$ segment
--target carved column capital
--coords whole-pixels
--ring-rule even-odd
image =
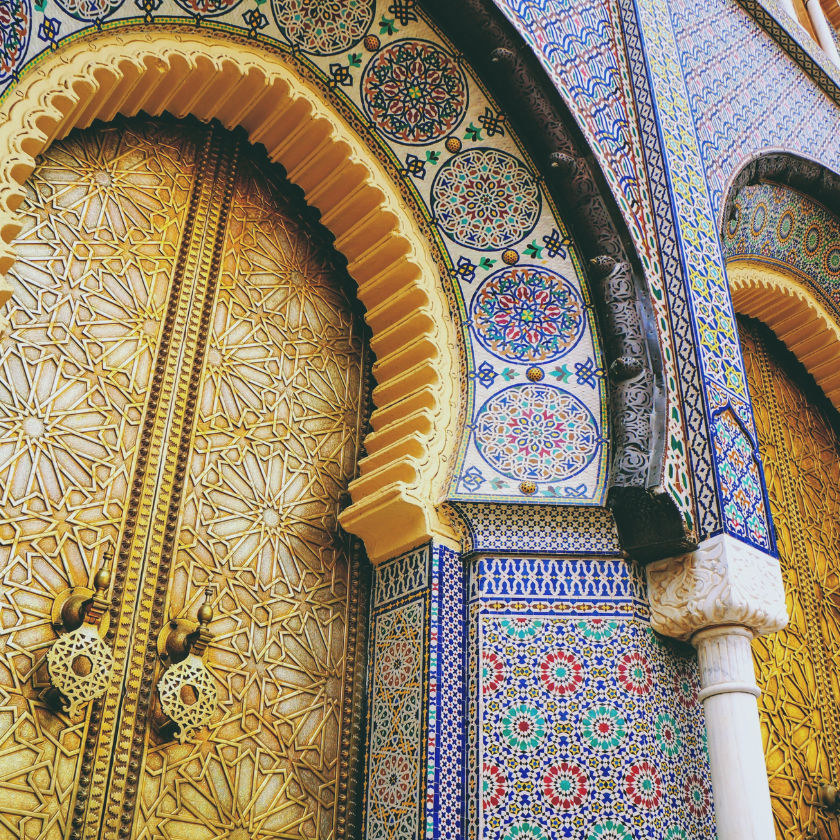
[[[783,629],[788,619],[780,567],[777,559],[727,535],[718,535],[704,542],[693,552],[651,563],[646,568],[652,627],[659,633],[687,641],[696,633],[705,628],[728,624],[745,626],[757,636]]]

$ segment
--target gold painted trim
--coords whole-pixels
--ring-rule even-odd
[[[454,327],[438,271],[426,241],[385,170],[368,147],[313,86],[304,81],[274,51],[217,34],[137,29],[97,33],[57,49],[24,76],[0,110],[0,272],[7,272],[16,258],[11,244],[22,227],[17,211],[24,197],[22,186],[34,167],[36,155],[73,128],[142,111],[219,120],[227,127],[243,126],[252,142],[264,144],[272,161],[279,162],[322,215],[321,222],[334,234],[336,248],[345,255],[372,333],[370,344],[375,355],[372,430],[365,440],[366,457],[359,462],[360,476],[350,484],[352,503],[339,517],[343,528],[361,537],[374,564],[434,539],[455,546],[458,538],[438,511],[460,431],[459,351]],[[0,280],[0,304],[12,293],[8,283]]]
[[[727,264],[727,273],[736,312],[753,317],[765,323],[799,360],[812,376],[835,407],[840,411],[840,325],[818,300],[793,274],[750,260],[733,260]]]

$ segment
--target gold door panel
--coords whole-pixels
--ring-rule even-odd
[[[223,245],[218,293],[209,339],[168,602],[171,615],[194,614],[208,583],[216,588],[216,640],[210,650],[210,664],[220,687],[220,712],[206,736],[187,744],[152,744],[147,755],[135,837],[145,838],[331,837],[348,804],[339,801],[339,749],[349,732],[343,724],[346,687],[348,622],[358,610],[358,581],[352,579],[346,542],[337,539],[338,501],[354,473],[361,417],[364,341],[350,298],[334,281],[335,269],[323,255],[324,245],[301,235],[290,207],[280,207],[256,167],[241,160]]]
[[[837,437],[818,406],[826,404],[812,383],[807,383],[798,365],[762,325],[742,322],[740,331],[780,558],[791,624],[784,631],[755,641],[753,646],[763,693],[759,701],[772,799],[778,837],[801,840],[811,828],[821,840],[840,840],[840,824],[835,816],[825,815],[815,806],[819,782],[838,780],[839,696],[837,681],[838,646],[840,641],[838,569],[840,565],[840,448]]]
[[[102,129],[94,138],[77,135],[50,150],[28,181],[24,227],[17,242],[18,261],[10,275],[15,291],[8,313],[14,329],[0,355],[0,774],[0,836],[8,838],[64,838],[89,714],[74,722],[49,710],[37,697],[47,685],[40,663],[55,637],[49,617],[54,596],[68,586],[87,585],[107,546],[115,544],[120,532],[168,290],[186,215],[196,151],[191,139],[160,127],[137,132],[126,129]]]
[[[29,183],[26,227],[19,240],[12,336],[0,356],[0,580],[0,799],[15,803],[0,816],[0,837],[141,838],[326,838],[347,836],[354,823],[347,754],[355,754],[351,736],[362,667],[358,548],[337,529],[338,507],[354,474],[366,397],[365,341],[349,284],[324,236],[283,178],[246,144],[218,128],[145,119],[79,132],[45,154]],[[118,549],[106,639],[117,661],[106,695],[73,721],[46,706],[39,694],[47,685],[42,660],[55,635],[49,620],[52,598],[69,585],[87,585],[108,544]],[[150,725],[160,630],[168,618],[193,617],[208,588],[212,592],[214,640],[205,656],[220,697],[213,721],[182,744],[157,736]]]

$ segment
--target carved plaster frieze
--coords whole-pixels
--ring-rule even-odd
[[[646,567],[652,626],[657,632],[686,641],[701,629],[726,624],[744,625],[757,635],[778,631],[787,624],[788,619],[780,567],[777,559],[727,535],[719,535],[702,543],[692,552],[652,563]]]

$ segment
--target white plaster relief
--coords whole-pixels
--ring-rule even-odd
[[[646,567],[651,614],[651,625],[660,633],[683,640],[689,640],[693,634],[704,628],[724,624],[738,624],[749,628],[756,636],[781,630],[787,623],[788,619],[780,567],[777,559],[726,535],[719,535],[704,542],[694,552],[652,563]]]

